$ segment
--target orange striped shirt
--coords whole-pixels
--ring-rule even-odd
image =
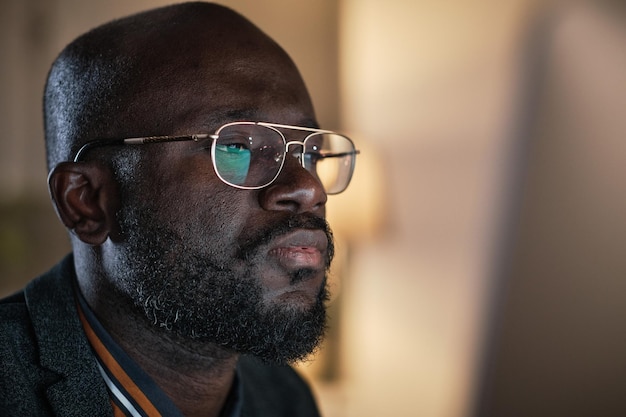
[[[108,389],[115,417],[182,417],[182,414],[167,395],[160,388],[122,349],[111,337],[94,315],[79,291],[77,291],[77,309],[84,331],[95,355],[99,369]],[[226,405],[221,415],[225,417],[239,417],[242,403],[241,385],[236,376],[234,385]]]

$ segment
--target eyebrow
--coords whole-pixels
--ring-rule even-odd
[[[279,121],[260,119],[258,116],[259,112],[257,108],[247,108],[245,109],[232,109],[218,110],[213,113],[204,125],[208,131],[213,131],[224,124],[236,121],[248,121],[261,122],[276,123]],[[319,129],[320,127],[318,122],[312,118],[304,118],[299,121],[297,125],[310,128]]]
[[[227,123],[235,121],[257,121],[255,116],[258,112],[255,108],[239,109],[234,109],[227,109],[214,111],[204,125],[209,130],[214,131],[220,126]]]
[[[258,112],[256,108],[249,108],[245,109],[241,109],[229,110],[225,113],[226,118],[230,121],[243,120],[249,120],[254,121],[255,116]]]

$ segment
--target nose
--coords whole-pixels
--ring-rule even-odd
[[[325,216],[325,206],[327,199],[327,195],[320,181],[310,172],[303,168],[297,157],[291,157],[288,153],[283,168],[278,178],[271,184],[267,187],[261,190],[259,194],[259,202],[262,208],[269,211],[289,211],[293,213],[311,213],[320,216]]]

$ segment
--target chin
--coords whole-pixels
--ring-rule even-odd
[[[266,305],[280,308],[284,308],[288,310],[307,311],[314,307],[317,304],[325,302],[327,298],[327,280],[326,273],[323,271],[308,269],[300,269],[289,274],[290,280],[288,285],[280,289],[270,291],[264,296]]]

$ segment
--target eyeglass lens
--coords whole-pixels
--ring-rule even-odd
[[[225,127],[220,131],[213,149],[213,157],[216,170],[221,179],[232,185],[247,188],[258,188],[270,184],[278,175],[285,160],[285,141],[278,131],[269,127],[253,124],[235,124]],[[328,194],[335,194],[345,190],[350,180],[354,166],[355,152],[352,142],[344,136],[332,133],[315,133],[308,137],[305,143],[303,166],[318,178]]]

